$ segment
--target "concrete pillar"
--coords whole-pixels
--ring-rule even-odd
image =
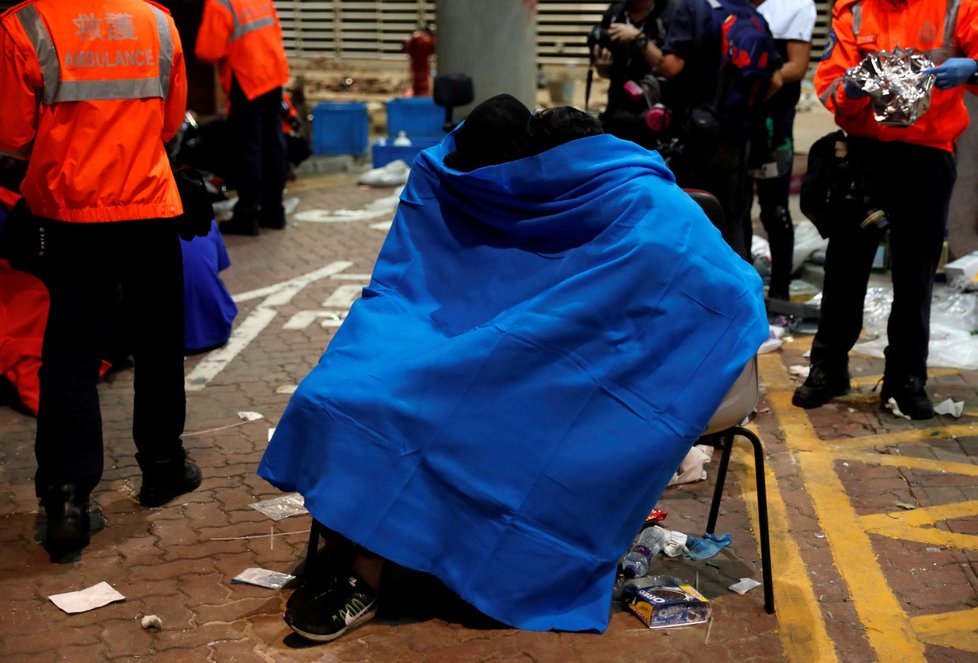
[[[536,104],[536,86],[535,11],[528,0],[437,0],[437,73],[464,73],[472,76],[475,95],[474,104],[456,109],[454,115],[456,121],[464,118],[474,105],[497,94],[509,93],[524,103],[532,110]]]
[[[952,258],[957,258],[978,249],[978,131],[978,98],[966,92],[965,100],[971,119],[971,125],[960,138],[957,145],[957,179],[951,201],[948,223],[949,237],[949,250]]]

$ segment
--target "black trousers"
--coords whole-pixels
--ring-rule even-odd
[[[98,484],[103,472],[103,438],[97,383],[105,345],[121,294],[126,337],[131,340],[134,362],[134,401],[132,433],[140,466],[145,470],[148,463],[168,460],[183,453],[182,442],[186,406],[183,358],[183,274],[181,248],[174,218],[98,223],[74,223],[47,221],[46,256],[43,277],[51,298],[43,342],[39,408],[35,452],[38,469],[34,480],[39,498],[47,487],[71,482],[86,494]]]
[[[896,380],[909,376],[926,377],[931,301],[935,273],[942,249],[950,198],[956,175],[953,154],[942,150],[903,143],[878,141],[849,137],[850,159],[864,169],[871,201],[886,213],[890,223],[889,236],[892,281],[894,299],[887,325],[888,345],[885,351],[885,378]],[[830,238],[827,250],[820,324],[811,350],[811,361],[837,367],[846,366],[848,352],[858,339],[862,326],[865,295],[873,259],[884,232],[875,228],[861,229],[857,218],[845,222]]]
[[[679,185],[684,188],[705,190],[715,196],[723,209],[725,218],[724,236],[728,244],[746,261],[751,262],[752,225],[750,215],[751,191],[751,179],[748,175],[746,162],[747,148],[746,138],[735,136],[723,136],[707,151],[697,149],[691,140],[685,152],[669,163]]]
[[[778,177],[766,179],[755,179],[761,222],[766,232],[770,248],[771,264],[770,293],[788,294],[793,268],[794,228],[789,210],[789,203],[791,172],[790,167],[788,172]]]
[[[256,218],[274,224],[283,218],[282,195],[286,180],[287,168],[285,136],[282,127],[282,88],[276,88],[249,101],[245,96],[236,80],[232,79],[228,124],[235,151],[233,183],[239,198],[234,210],[235,218]]]

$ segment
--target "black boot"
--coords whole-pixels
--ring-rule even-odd
[[[258,219],[253,216],[234,216],[232,219],[219,223],[219,230],[223,235],[231,234],[251,236],[256,236],[260,234]]]
[[[881,391],[881,408],[885,409],[890,398],[895,400],[900,411],[913,419],[930,419],[935,415],[932,402],[924,391],[925,379],[915,376],[909,376],[901,378],[888,377],[884,375],[883,384]]]
[[[81,493],[74,484],[65,484],[47,488],[41,498],[41,504],[45,510],[47,519],[45,540],[43,544],[48,553],[52,562],[71,561],[64,558],[74,558],[74,554],[88,545],[90,541],[89,495]]]
[[[846,368],[832,368],[822,363],[812,363],[809,374],[804,384],[795,390],[792,399],[792,405],[806,409],[820,407],[835,397],[847,394],[850,390],[850,377]]]
[[[140,462],[143,472],[143,479],[139,497],[139,504],[145,507],[153,507],[162,506],[178,496],[192,491],[199,487],[202,480],[201,469],[181,451],[179,456],[163,461]]]

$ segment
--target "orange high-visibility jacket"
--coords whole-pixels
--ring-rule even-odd
[[[946,90],[934,88],[929,109],[910,127],[881,126],[874,118],[870,99],[866,97],[853,100],[846,97],[842,83],[846,70],[860,63],[866,55],[884,50],[892,52],[897,46],[925,51],[937,65],[954,56],[978,58],[978,0],[839,0],[834,4],[830,36],[814,78],[816,92],[824,105],[835,113],[836,123],[849,134],[887,141],[899,141],[953,151],[955,141],[968,125],[969,119],[963,100],[965,85]]]
[[[0,108],[0,152],[30,161],[20,190],[30,210],[37,216],[72,222],[99,222],[173,217],[183,213],[179,195],[163,143],[177,133],[185,113],[187,89],[183,53],[177,30],[167,10],[144,0],[29,0],[0,15],[0,88],[4,96]]]
[[[200,60],[219,63],[222,82],[227,80],[229,89],[230,73],[237,80],[246,98],[250,100],[287,83],[289,72],[278,15],[271,0],[205,0],[203,15],[195,46],[195,54]]]

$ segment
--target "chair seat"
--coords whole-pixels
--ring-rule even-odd
[[[749,417],[754,410],[758,399],[759,387],[757,369],[757,360],[755,356],[747,363],[735,382],[728,391],[711,419],[702,435],[710,435],[741,424]]]

